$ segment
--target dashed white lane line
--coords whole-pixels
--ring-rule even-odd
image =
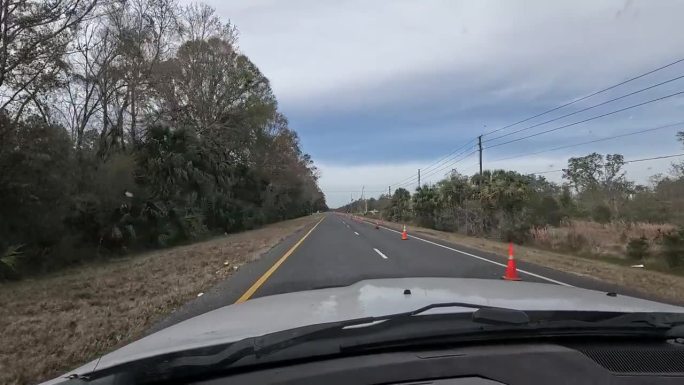
[[[376,248],[373,248],[374,251],[378,254],[384,259],[388,259],[388,257]]]
[[[354,232],[355,235],[359,236],[360,234],[358,232]]]
[[[409,239],[415,239],[446,249],[477,259],[500,266],[505,267],[508,265],[501,263],[497,262],[466,252],[433,242],[429,240],[424,239],[414,236],[410,236]],[[522,273],[542,279],[560,285],[564,286],[573,287],[572,285],[559,281],[537,274],[518,268],[517,270]],[[401,234],[401,232],[387,227],[380,226],[385,229],[396,233]]]

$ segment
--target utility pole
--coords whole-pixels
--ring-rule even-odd
[[[482,135],[480,135],[479,137],[478,135],[478,139],[479,157],[479,173],[481,178],[482,176]]]
[[[391,197],[391,186],[388,186],[388,197]]]
[[[421,186],[421,182],[420,177],[421,179],[420,170],[419,168],[418,171],[418,185],[419,189]]]
[[[478,191],[480,202],[480,207],[482,207],[482,135],[478,136],[479,159],[479,176]],[[467,209],[466,212],[466,218],[468,218],[467,213]],[[483,222],[483,219],[481,215],[481,219]],[[490,175],[491,177],[491,172]]]
[[[364,192],[365,188],[365,186],[362,186],[361,194],[361,198],[364,203],[365,203],[365,208],[364,215],[367,211],[367,202],[365,198]]]

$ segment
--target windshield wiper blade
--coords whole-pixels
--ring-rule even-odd
[[[297,358],[326,356],[367,349],[403,347],[428,343],[450,343],[460,341],[485,340],[495,338],[522,338],[534,336],[585,335],[597,335],[609,333],[616,336],[636,336],[665,337],[680,336],[684,330],[676,326],[684,323],[684,314],[590,312],[536,311],[528,312],[512,309],[458,302],[433,304],[407,312],[307,326],[246,339],[221,347],[178,352],[106,369],[91,374],[91,378],[119,372],[132,373],[142,383],[148,381],[185,379],[237,368]],[[438,312],[423,314],[431,310],[451,307],[477,309],[471,312]],[[305,344],[312,341],[317,343]]]
[[[574,312],[566,312],[577,317],[561,318],[553,320],[540,319],[527,322],[521,317],[519,323],[503,322],[488,324],[490,320],[499,316],[506,320],[515,313],[506,311],[499,315],[498,310],[493,312],[485,309],[473,313],[473,321],[481,321],[468,325],[461,321],[460,326],[455,326],[453,321],[440,321],[430,324],[430,328],[416,327],[409,330],[399,329],[383,331],[367,338],[342,345],[341,349],[346,352],[364,350],[389,349],[438,343],[438,344],[515,338],[519,339],[578,336],[661,338],[667,339],[684,337],[684,314],[668,313],[626,313],[602,314],[596,319],[591,319],[592,313],[588,311],[585,319]],[[491,313],[486,317],[479,317],[478,313]],[[526,315],[536,316],[535,312],[522,313]]]
[[[613,317],[600,321],[605,324],[616,325],[624,325],[640,323],[657,327],[671,327],[684,324],[684,313],[659,313],[652,312],[648,313],[627,313],[619,314]]]
[[[306,326],[290,330],[272,333],[259,337],[255,337],[240,341],[230,346],[223,351],[210,356],[191,356],[179,357],[165,364],[169,366],[224,366],[236,361],[246,354],[253,354],[261,356],[315,339],[324,338],[334,332],[354,326],[375,324],[382,321],[399,320],[418,315],[433,309],[455,307],[479,309],[498,310],[502,312],[521,312],[517,310],[469,303],[455,302],[447,302],[428,305],[411,311],[374,317],[370,317]]]
[[[216,370],[224,370],[228,367],[247,357],[260,358],[276,352],[297,346],[309,341],[330,339],[347,329],[355,326],[374,325],[389,321],[400,323],[433,309],[455,307],[476,309],[480,310],[484,309],[515,312],[521,312],[517,310],[462,302],[447,302],[428,305],[411,311],[374,317],[370,317],[306,326],[294,329],[271,333],[263,336],[247,338],[230,344],[218,351],[211,349],[210,353],[203,350],[194,351],[178,352],[161,357],[156,357],[105,369],[88,374],[93,378],[100,377],[118,372],[131,371],[143,382],[147,379],[175,378],[180,375],[185,378],[200,374],[210,373]],[[466,317],[470,317],[471,312],[454,314],[462,314]],[[339,344],[333,353],[339,352]],[[360,328],[353,331],[363,330],[368,328]]]

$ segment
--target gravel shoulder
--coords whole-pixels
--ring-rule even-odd
[[[684,305],[684,277],[672,274],[620,265],[603,260],[544,250],[526,246],[515,246],[515,259],[584,277],[590,278],[624,287],[670,303],[678,303]],[[466,236],[461,234],[440,231],[410,225],[408,229],[409,235],[413,233],[419,236],[424,235],[440,240],[487,252],[503,255],[507,255],[508,244],[488,239]],[[384,225],[400,231],[400,225],[395,223],[383,221]]]
[[[52,378],[95,358],[99,355],[137,339],[151,326],[187,302],[230,276],[244,264],[255,260],[289,235],[311,225],[320,219],[321,215],[313,215],[266,226],[260,229],[218,237],[204,242],[134,255],[105,262],[69,269],[49,276],[0,285],[0,328],[3,332],[0,347],[0,384],[17,384],[34,383]]]

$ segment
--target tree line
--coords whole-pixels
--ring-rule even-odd
[[[203,4],[180,5],[176,0],[0,0],[0,239],[0,278],[14,278],[133,249],[166,246],[218,233],[231,232],[327,209],[324,196],[317,185],[318,172],[309,155],[302,153],[297,135],[279,109],[267,78],[237,47],[238,30],[232,24],[222,22],[211,7]]]
[[[554,183],[539,175],[527,175],[508,170],[485,170],[480,174],[466,176],[454,170],[446,177],[435,184],[418,186],[413,193],[403,188],[397,188],[392,195],[385,194],[364,202],[359,200],[337,209],[341,211],[361,212],[367,206],[369,210],[378,210],[383,218],[400,223],[411,223],[430,228],[523,243],[530,240],[531,229],[548,226],[560,226],[563,220],[574,219],[592,220],[601,223],[608,223],[612,221],[666,223],[684,226],[684,163],[675,163],[668,175],[658,174],[651,177],[649,185],[641,185],[627,179],[624,169],[625,161],[622,155],[592,153],[586,156],[570,158],[563,172],[563,183]],[[668,259],[670,266],[684,264],[684,227],[680,230],[662,234],[661,240],[672,252],[672,257]],[[684,145],[684,133],[680,132],[677,137]]]

